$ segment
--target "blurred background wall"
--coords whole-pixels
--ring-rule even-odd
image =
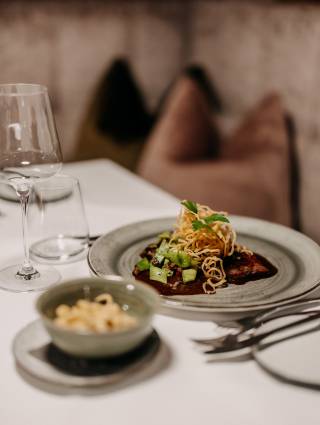
[[[320,6],[313,2],[267,1],[200,1],[150,1],[135,0],[127,1],[75,1],[30,1],[15,0],[8,2],[0,2],[0,82],[36,82],[48,85],[54,105],[54,110],[61,139],[65,160],[73,160],[80,124],[90,102],[97,82],[115,58],[120,56],[128,59],[144,93],[150,109],[155,106],[164,91],[185,65],[195,62],[204,65],[219,91],[224,107],[224,114],[231,122],[235,121],[251,106],[270,90],[277,90],[283,95],[287,107],[295,117],[298,133],[298,148],[300,157],[302,180],[302,217],[305,231],[320,210],[318,199],[318,181],[320,177],[320,153],[319,144],[320,122]]]

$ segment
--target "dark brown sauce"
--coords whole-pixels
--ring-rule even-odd
[[[224,259],[224,267],[227,277],[227,283],[239,285],[249,282],[274,276],[277,272],[277,269],[265,258],[258,254],[237,253]],[[162,295],[168,296],[179,295],[190,295],[203,294],[203,284],[206,280],[201,270],[198,270],[197,278],[194,282],[183,283],[181,275],[181,269],[177,268],[174,275],[168,278],[168,282],[166,284],[155,281],[149,279],[149,272],[148,270],[141,272],[136,269],[132,272],[136,279],[145,282],[153,287]],[[224,287],[229,286],[226,283]]]

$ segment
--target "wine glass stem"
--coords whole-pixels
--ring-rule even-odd
[[[22,279],[30,280],[35,278],[40,275],[30,262],[29,251],[28,232],[27,217],[29,201],[31,186],[26,184],[21,187],[16,189],[17,194],[20,200],[22,216],[22,230],[24,250],[24,259],[23,264],[21,268],[17,273],[16,277]]]

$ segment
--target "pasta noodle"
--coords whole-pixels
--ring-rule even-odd
[[[63,304],[59,305],[56,309],[56,317],[54,321],[55,324],[63,328],[81,331],[89,331],[97,333],[126,330],[136,325],[137,319],[131,316],[122,310],[119,304],[115,303],[111,295],[106,293],[104,293],[97,296],[93,302],[83,299],[78,300],[74,306],[70,306]]]
[[[220,216],[227,217],[227,213],[214,211],[207,206],[196,204],[197,207],[195,213],[187,208],[183,207],[178,217],[177,223],[169,244],[178,250],[183,251],[193,259],[197,261],[203,272],[206,280],[203,284],[203,291],[208,294],[215,293],[217,288],[221,287],[227,283],[223,262],[224,258],[230,256],[235,252],[243,252],[252,253],[248,249],[236,243],[236,234],[231,225],[228,221],[213,220],[212,222],[208,219],[209,217]],[[201,225],[197,229],[194,228],[195,220]]]

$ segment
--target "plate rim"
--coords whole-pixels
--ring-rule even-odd
[[[252,346],[250,351],[253,358],[260,368],[271,376],[284,382],[308,388],[320,389],[320,381],[304,381],[299,377],[293,375],[295,374],[287,374],[287,371],[284,372],[280,370],[275,368],[267,361],[260,356],[260,355],[265,349],[268,350],[268,346],[264,347],[265,340],[263,340],[258,343]],[[319,332],[320,324],[320,319],[318,319],[318,325],[311,329],[309,333]],[[284,341],[280,340],[271,345],[281,345]],[[292,339],[298,338],[301,335],[295,335]],[[306,336],[309,332],[308,332],[301,336]],[[268,340],[268,337],[265,339]]]
[[[314,280],[311,287],[300,293],[280,300],[260,305],[243,305],[238,307],[214,306],[196,306],[186,300],[187,301],[177,301],[165,296],[160,295],[161,301],[161,305],[166,309],[170,310],[194,313],[210,313],[215,314],[252,312],[266,310],[288,304],[295,301],[302,299],[320,287],[320,264],[319,266],[319,278]],[[175,216],[168,216],[164,217],[158,217],[151,219],[136,221],[116,228],[102,235],[93,243],[88,252],[87,257],[87,262],[91,273],[95,276],[103,278],[106,274],[97,272],[91,262],[90,257],[95,246],[103,239],[126,229],[139,224],[140,225],[146,224],[154,222],[169,221],[175,222],[176,218]],[[313,239],[302,233],[289,227],[257,218],[237,215],[229,215],[231,220],[247,221],[260,226],[266,225],[271,226],[275,229],[288,231],[305,240],[309,245],[313,245],[314,249],[318,251],[320,261],[320,247]]]

